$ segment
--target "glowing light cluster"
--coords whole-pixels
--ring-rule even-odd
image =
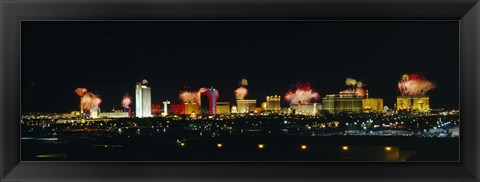
[[[345,84],[348,86],[351,86],[352,88],[341,91],[339,92],[342,93],[354,93],[359,96],[364,97],[366,96],[366,90],[363,88],[364,86],[363,82],[357,80],[352,78],[346,78]]]
[[[197,103],[199,102],[199,98],[198,97],[197,92],[194,92],[184,91],[179,94],[179,98],[185,103]]]
[[[300,83],[297,83],[296,86],[296,90],[292,90],[290,89],[285,95],[285,100],[286,100],[292,104],[307,104],[311,102],[312,100],[316,100],[319,99],[320,95],[316,92],[311,89],[311,85],[308,82],[304,84]]]
[[[197,92],[185,91],[180,92],[179,97],[182,102],[187,103],[200,103],[201,92],[202,93],[210,89],[202,87]],[[216,98],[220,97],[219,96],[218,90],[214,89]]]
[[[248,90],[244,87],[243,86],[238,88],[234,91],[235,93],[235,95],[237,100],[244,100],[245,96],[248,94]]]
[[[125,95],[122,100],[122,107],[127,108],[129,108],[132,102],[132,98],[130,96],[126,95]]]
[[[75,91],[75,92],[79,97],[80,95],[80,106],[81,110],[85,112],[89,112],[92,109],[100,109],[99,107],[102,101],[99,97],[94,94],[90,92],[85,88],[77,88]]]
[[[419,96],[426,95],[426,93],[430,90],[435,89],[436,85],[422,76],[418,74],[404,74],[401,79],[398,83],[398,89],[400,92],[402,96]]]

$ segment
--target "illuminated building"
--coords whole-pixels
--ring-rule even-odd
[[[379,98],[365,98],[367,99],[362,99],[362,112],[366,113],[377,112],[375,113],[384,112],[383,101],[383,99]]]
[[[266,110],[267,104],[267,102],[262,102],[261,104],[261,108],[264,110]]]
[[[330,114],[337,114],[342,112],[351,113],[360,113],[362,110],[362,97],[354,93],[341,93],[337,94],[329,94],[322,98],[322,102],[323,110],[327,110]]]
[[[267,96],[266,99],[266,104],[267,102],[265,110],[268,111],[279,111],[281,109],[280,105],[281,97],[277,95],[273,95],[275,96]]]
[[[383,100],[384,99],[378,98],[369,98],[368,89],[366,92],[366,98],[364,99],[362,99],[362,112],[365,113],[370,113],[372,112],[379,113],[384,111]]]
[[[181,115],[185,114],[185,104],[172,104],[170,105],[172,113],[176,115]]]
[[[254,111],[256,107],[256,100],[237,100],[237,113],[245,113],[254,112]]]
[[[216,115],[217,111],[216,112],[217,96],[217,92],[215,89],[211,88],[201,93],[200,103],[201,109],[201,113],[207,115]]]
[[[151,109],[151,89],[146,84],[149,82],[146,80],[142,80],[141,82],[137,83],[136,88],[136,117],[142,118],[143,117],[151,117],[152,114]]]
[[[127,112],[102,112],[104,113],[100,113],[99,116],[101,118],[127,118],[129,117],[129,113]]]
[[[216,107],[217,107],[216,112],[217,110],[217,114],[221,114],[230,113],[230,103],[228,102],[217,102]]]
[[[238,113],[237,108],[236,106],[232,106],[231,109],[231,113]]]
[[[79,111],[71,111],[71,115],[74,116],[80,116],[81,114],[81,112]]]
[[[200,114],[200,105],[197,103],[184,103],[185,113],[186,114],[190,114],[194,113],[196,114]]]
[[[151,115],[156,116],[158,116],[160,112],[161,108],[161,105],[159,104],[152,104],[151,107]]]
[[[429,101],[429,97],[427,96],[397,96],[396,109],[398,111],[428,111],[430,110]]]
[[[307,104],[291,104],[290,107],[291,108],[295,110],[295,114],[298,115],[316,115],[320,109],[321,111],[322,109],[322,104],[318,103],[309,103]]]

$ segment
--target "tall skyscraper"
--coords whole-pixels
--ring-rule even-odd
[[[148,82],[148,81],[144,79],[140,82],[137,83],[136,88],[136,117],[142,118],[145,117],[150,117],[152,116],[151,109],[151,88],[147,86]]]
[[[215,89],[211,88],[201,93],[201,99],[200,97],[201,103],[200,101],[202,115],[203,114],[206,115],[215,115],[217,114],[216,107],[217,103],[218,91]]]

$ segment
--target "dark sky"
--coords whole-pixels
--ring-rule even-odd
[[[429,92],[432,108],[458,108],[459,96],[459,65],[458,21],[416,21],[406,22],[396,21],[384,22],[380,21],[304,22],[270,22],[266,21],[252,22],[247,21],[227,22],[206,21],[194,22],[185,21],[175,22],[164,21],[94,22],[24,22],[22,28],[22,112],[66,112],[78,109],[79,98],[73,91],[78,87],[85,87],[103,99],[102,109],[120,108],[121,97],[127,93],[131,96],[135,96],[135,83],[144,78],[148,80],[152,89],[152,103],[160,103],[167,98],[174,103],[179,102],[178,95],[180,91],[185,89],[196,90],[202,87],[216,87],[220,93],[219,101],[229,101],[233,103],[235,98],[233,92],[238,87],[240,79],[245,78],[249,81],[247,98],[256,98],[258,103],[263,102],[267,95],[282,95],[297,82],[310,82],[313,88],[323,96],[346,89],[345,78],[350,77],[362,80],[366,85],[371,97],[382,97],[386,106],[393,107],[398,92],[397,83],[403,73],[420,73],[438,85],[436,89]]]

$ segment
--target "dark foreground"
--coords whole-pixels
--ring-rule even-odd
[[[297,136],[258,136],[250,137],[246,136],[240,137],[196,138],[185,141],[157,136],[102,137],[79,139],[65,143],[53,141],[42,141],[22,140],[22,161],[29,161],[160,161],[459,161],[459,138],[452,138],[403,137],[385,136],[337,136],[319,137]],[[263,144],[263,148],[259,148],[259,144]]]

